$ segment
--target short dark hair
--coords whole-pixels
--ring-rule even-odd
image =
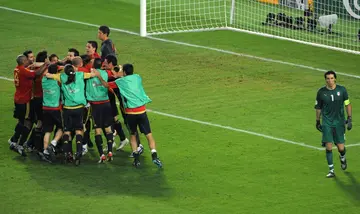
[[[95,41],[88,41],[87,43],[91,44],[92,47],[95,48],[95,52],[96,52],[98,47],[98,43]]]
[[[36,57],[36,60],[34,61],[39,62],[45,62],[45,61],[47,57],[47,51],[45,50],[40,52],[39,52]]]
[[[99,29],[102,33],[107,35],[108,37],[110,34],[110,30],[108,26],[102,25],[104,26],[100,26]]]
[[[48,68],[48,72],[51,74],[56,74],[58,71],[58,65],[56,64],[50,64]]]
[[[23,52],[23,56],[24,54],[28,59],[28,55],[34,52],[31,51],[33,50],[27,50]]]
[[[83,64],[84,66],[88,64],[89,62],[90,64],[91,59],[89,55],[85,54],[84,54],[80,56],[83,62]]]
[[[93,68],[98,69],[100,69],[102,65],[102,60],[99,58],[95,58],[93,64]]]
[[[324,78],[326,79],[327,75],[331,75],[332,74],[336,80],[337,77],[335,71],[330,70],[328,71],[324,74]]]
[[[49,57],[50,62],[53,58],[57,57],[55,58],[60,58],[55,54],[51,54]]]
[[[113,66],[116,66],[117,64],[117,59],[115,55],[110,54],[106,56],[105,59],[105,61],[106,59],[108,63],[112,63]]]
[[[73,48],[69,48],[68,51],[69,52],[73,52],[74,54],[74,56],[79,56],[79,51],[77,49]]]
[[[134,68],[132,64],[125,64],[121,67],[123,67],[123,71],[124,71],[126,75],[132,75],[134,70]]]

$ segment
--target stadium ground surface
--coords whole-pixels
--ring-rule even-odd
[[[340,212],[357,213],[360,197],[359,147],[355,147],[360,141],[356,119],[360,98],[358,94],[359,56],[244,34],[224,31],[166,35],[150,39],[141,38],[135,33],[131,34],[113,31],[110,36],[119,50],[119,62],[133,62],[137,72],[143,76],[145,88],[153,101],[148,107],[153,111],[149,114],[160,156],[164,163],[164,169],[159,171],[151,162],[148,148],[143,157],[141,169],[134,169],[129,158],[130,149],[116,153],[115,162],[97,165],[97,151],[91,151],[79,167],[45,164],[31,155],[25,159],[8,150],[7,140],[12,133],[15,122],[12,117],[14,88],[12,82],[1,79],[0,92],[2,116],[0,122],[1,155],[0,196],[3,213],[74,213],[114,212],[119,211],[134,213],[216,213],[221,212],[252,213],[336,213]],[[44,49],[63,57],[71,46],[83,51],[87,40],[96,39],[97,28],[76,23],[72,23],[1,9],[0,16],[2,29],[0,33],[2,58],[0,76],[11,79],[16,55],[28,48],[37,51]],[[327,168],[324,154],[320,147],[320,134],[315,129],[313,105],[317,89],[324,84],[322,71],[332,69],[348,75],[339,75],[338,81],[347,87],[354,107],[354,129],[347,134],[347,143],[355,146],[348,149],[349,168],[346,173],[340,171],[336,151],[334,155],[337,179],[325,179]],[[45,1],[14,1],[0,0],[0,6],[97,25],[106,24],[115,28],[137,33],[139,28],[139,5],[130,1],[108,1],[100,7],[101,1],[77,1],[70,4],[65,1],[57,1],[49,4]],[[233,130],[244,130],[279,139],[271,139]],[[281,139],[304,144],[312,148],[282,142]],[[194,120],[207,123],[194,123]]]

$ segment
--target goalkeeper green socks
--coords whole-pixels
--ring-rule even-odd
[[[326,157],[328,164],[329,170],[332,171],[334,170],[333,159],[333,157],[332,150],[326,150]]]

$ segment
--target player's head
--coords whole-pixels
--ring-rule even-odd
[[[32,50],[27,50],[25,51],[24,51],[23,55],[26,56],[29,61],[30,65],[31,64],[34,62],[35,58],[33,53]]]
[[[72,61],[72,65],[76,67],[77,68],[84,66],[83,65],[83,61],[81,57],[77,56],[75,57],[74,57]]]
[[[107,39],[108,38],[110,34],[110,30],[108,26],[100,26],[98,30],[98,38],[103,41]]]
[[[94,58],[93,67],[93,68],[98,69],[100,69],[102,65],[102,62],[100,58],[96,58],[95,60]]]
[[[85,54],[84,54],[80,56],[83,62],[83,66],[84,66],[90,63],[91,61],[91,57],[89,55]]]
[[[19,66],[23,66],[21,65],[25,66],[28,62],[29,61],[25,55],[18,55],[16,59],[16,61],[18,65]]]
[[[325,80],[327,85],[331,87],[332,86],[335,84],[336,84],[336,77],[337,77],[335,72],[331,70],[329,71],[327,71],[324,75]]]
[[[110,54],[106,56],[104,62],[104,67],[105,67],[109,69],[113,69],[117,64],[118,63],[117,60],[116,56],[115,56],[111,54]]]
[[[64,71],[65,73],[68,77],[67,82],[65,84],[67,85],[73,83],[71,82],[75,82],[75,70],[73,66],[69,64],[67,64],[66,66],[65,64]]]
[[[125,76],[132,75],[134,71],[134,68],[132,64],[124,64],[122,67],[122,69],[124,73]]]
[[[59,59],[57,55],[56,54],[52,54],[49,56],[49,60],[51,64],[55,64],[58,63]]]
[[[77,49],[73,48],[69,48],[68,51],[67,56],[69,60],[72,60],[74,57],[79,56],[79,51]]]
[[[44,51],[39,52],[36,57],[36,60],[34,61],[39,62],[45,62],[47,58],[47,51],[44,50]]]
[[[56,74],[58,71],[58,65],[56,64],[50,64],[48,68],[48,72],[51,74]]]
[[[87,55],[92,55],[97,51],[98,45],[96,41],[88,41],[86,45],[86,51]]]

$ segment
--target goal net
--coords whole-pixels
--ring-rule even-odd
[[[141,36],[180,32],[202,31],[224,29],[244,32],[282,39],[333,49],[360,54],[360,6],[357,0],[141,0]]]

